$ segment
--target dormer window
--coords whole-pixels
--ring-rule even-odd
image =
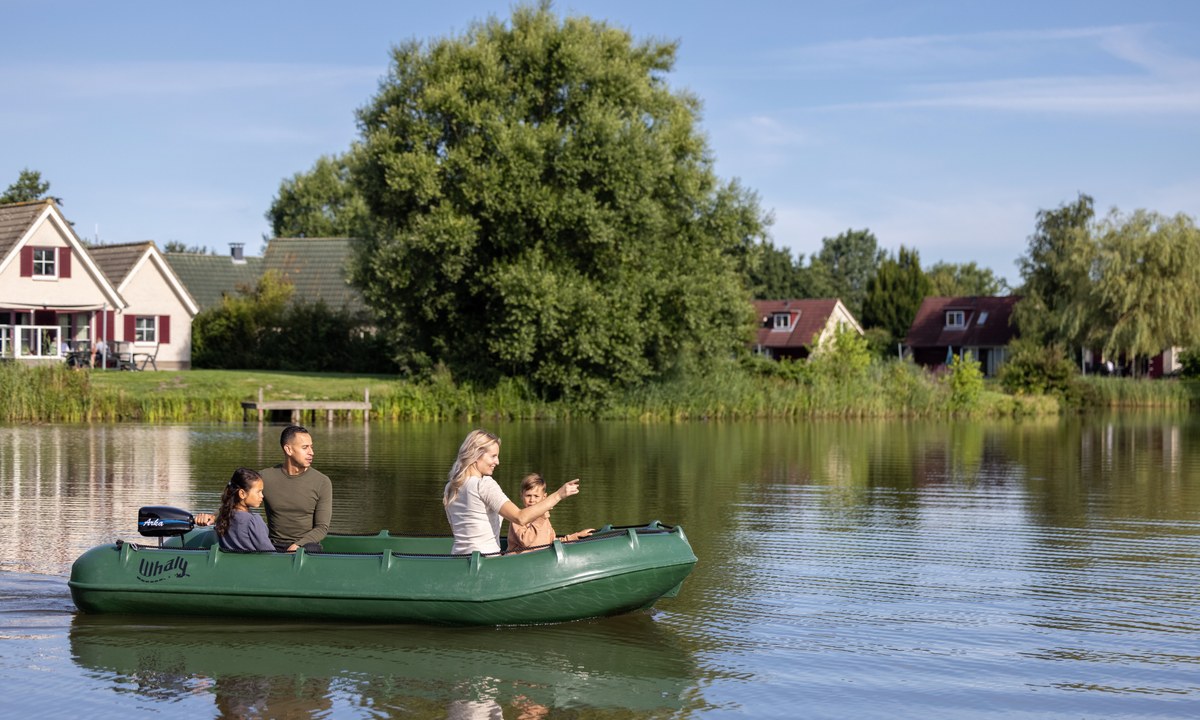
[[[774,330],[790,330],[792,327],[792,323],[791,314],[786,312],[777,312],[772,315]]]
[[[965,312],[961,310],[950,310],[945,312],[945,324],[947,328],[961,328],[965,327]]]

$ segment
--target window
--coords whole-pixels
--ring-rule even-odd
[[[124,316],[123,335],[125,340],[141,345],[170,344],[170,315],[143,315],[137,316],[129,314]]]
[[[946,327],[951,328],[961,328],[965,326],[965,312],[961,310],[951,310],[946,312]]]
[[[59,341],[59,328],[42,326],[19,326],[19,357],[61,357]]]
[[[0,326],[0,357],[12,357],[12,328],[7,326]]]
[[[792,325],[790,314],[786,312],[773,313],[773,330],[790,330]]]
[[[978,316],[977,322],[977,326],[981,326],[985,324],[987,320],[988,316],[988,311],[985,310],[980,312]]]
[[[158,343],[157,320],[157,316],[140,316],[135,318],[134,338],[134,342],[139,343]]]
[[[36,277],[56,277],[56,257],[57,253],[56,248],[33,248],[33,275]]]

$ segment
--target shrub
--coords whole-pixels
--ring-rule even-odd
[[[869,349],[872,355],[880,359],[899,358],[896,345],[897,340],[888,329],[880,327],[872,327],[865,330],[864,335]]]
[[[1179,358],[1181,365],[1181,376],[1185,378],[1195,378],[1200,377],[1200,348],[1188,348],[1181,353]]]
[[[872,356],[867,339],[850,328],[839,327],[831,342],[817,349],[810,360],[814,374],[842,383],[860,380],[865,376],[867,368],[871,365]]]
[[[1054,394],[1064,397],[1073,394],[1076,374],[1074,365],[1067,357],[1060,345],[1041,346],[1027,339],[1017,339],[1010,346],[1010,357],[999,372],[1000,383],[1007,392],[1015,394]]]
[[[367,320],[345,309],[332,309],[319,300],[314,303],[290,302],[294,287],[272,270],[263,275],[254,288],[243,288],[238,295],[224,298],[221,305],[201,312],[193,322],[193,363],[196,368],[387,373],[397,370],[383,337],[370,327]]]
[[[984,389],[983,373],[979,362],[972,357],[965,357],[957,354],[952,360],[949,366],[948,382],[951,390],[949,403],[952,411],[972,410],[978,405]]]

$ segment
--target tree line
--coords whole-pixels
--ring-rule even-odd
[[[770,240],[771,219],[752,190],[716,176],[712,151],[699,127],[701,100],[669,85],[677,43],[636,39],[627,31],[584,16],[559,17],[546,2],[514,8],[510,17],[479,20],[459,35],[398,44],[376,94],[357,111],[358,137],[344,153],[318,158],[313,167],[284,180],[266,215],[275,237],[352,237],[357,248],[351,276],[372,311],[371,337],[395,370],[415,378],[440,373],[483,385],[516,377],[545,399],[603,397],[642,384],[728,371],[747,355],[756,325],[750,298],[838,297],[868,330],[869,343],[881,353],[903,337],[926,296],[1021,294],[1017,319],[1031,368],[1070,362],[1084,347],[1133,358],[1197,342],[1200,241],[1192,218],[1141,211],[1096,218],[1089,196],[1040,213],[1019,264],[1022,283],[1014,289],[987,267],[939,262],[924,268],[915,249],[882,250],[869,229],[851,229],[823,241],[819,252],[799,258]]]

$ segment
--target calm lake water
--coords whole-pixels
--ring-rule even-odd
[[[700,562],[676,598],[663,600],[651,612],[552,626],[468,629],[277,622],[263,606],[246,620],[87,616],[76,614],[65,583],[70,564],[84,549],[119,537],[136,541],[136,509],[153,503],[212,511],[233,467],[276,463],[279,425],[0,427],[0,683],[7,715],[37,717],[537,718],[746,717],[865,718],[1190,718],[1200,714],[1200,425],[1189,414],[1135,415],[1010,423],[876,422],[660,424],[564,423],[488,424],[504,438],[497,478],[514,498],[522,474],[540,470],[553,486],[579,476],[583,493],[553,511],[557,530],[659,520],[684,526]],[[438,494],[466,426],[457,424],[324,425],[313,426],[318,466],[335,481],[334,531],[447,533]]]

